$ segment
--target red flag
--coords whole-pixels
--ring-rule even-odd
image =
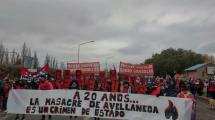
[[[56,70],[55,75],[55,80],[57,81],[61,81],[62,79],[62,71],[60,70]]]
[[[49,65],[47,64],[44,66],[40,69],[39,68],[35,74],[36,75],[44,74],[48,74],[49,72]]]
[[[110,77],[111,81],[116,81],[117,80],[116,75],[116,73],[117,75],[116,70],[111,70],[110,73]]]
[[[30,71],[28,69],[24,68],[23,67],[20,71],[21,76],[25,76],[30,74]]]
[[[42,67],[40,71],[42,71],[48,74],[49,72],[49,65],[47,64],[43,67]]]
[[[64,79],[64,88],[69,88],[70,82],[70,70],[64,70],[64,74],[63,72],[64,76],[63,77]]]
[[[136,77],[135,76],[131,76],[130,78],[130,82],[131,90],[135,92],[137,91],[136,82]]]
[[[79,81],[81,80],[81,74],[82,74],[81,70],[76,70],[76,80]]]
[[[76,79],[79,83],[79,89],[81,89],[81,91],[84,87],[84,83],[85,83],[83,78],[82,75],[82,71],[80,70],[76,70]]]
[[[93,73],[89,75],[91,76],[90,77],[88,81],[88,89],[89,91],[93,91],[94,89],[95,82],[94,78],[94,74]]]
[[[81,80],[82,88],[83,90],[86,84],[87,86],[86,78],[86,74],[84,73],[83,72]]]
[[[99,74],[99,78],[101,83],[101,87],[105,90],[106,86],[106,81],[105,72],[103,71],[102,70]]]
[[[118,92],[119,84],[119,82],[117,81],[112,81],[112,92]]]

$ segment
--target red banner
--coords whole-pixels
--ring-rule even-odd
[[[67,69],[70,70],[71,73],[75,73],[77,71],[75,70],[80,70],[84,73],[94,73],[99,74],[100,70],[100,63],[98,62],[93,62],[89,63],[78,63],[80,64],[76,63],[67,63]]]
[[[120,66],[119,71],[121,74],[131,74],[135,75],[135,74],[139,75],[150,76],[154,75],[154,71],[153,66],[152,64],[133,64],[120,62]]]

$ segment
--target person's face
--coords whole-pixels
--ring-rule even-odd
[[[45,82],[46,79],[43,77],[40,78],[41,82]]]
[[[182,91],[185,93],[189,92],[188,91],[188,85],[186,84],[182,87]]]
[[[101,86],[100,82],[98,85],[99,89]]]

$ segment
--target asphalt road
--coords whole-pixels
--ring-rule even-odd
[[[215,120],[215,110],[211,110],[207,102],[207,101],[201,99],[197,99],[197,120]],[[15,115],[3,113],[0,113],[0,120],[13,120],[15,119]],[[40,120],[41,118],[41,116],[37,116],[27,115],[26,118],[26,120]],[[57,116],[53,116],[52,120],[70,120],[70,118],[69,117]],[[74,119],[74,118],[71,120],[95,120],[92,118],[87,118],[79,117],[78,119]],[[48,119],[49,118],[45,119],[48,120]],[[106,119],[101,119],[104,120]]]
[[[197,99],[197,120],[215,120],[215,110],[211,110],[209,104],[208,106],[208,101],[203,100],[201,99]]]

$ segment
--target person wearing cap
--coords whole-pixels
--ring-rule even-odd
[[[53,88],[53,87],[52,83],[48,80],[46,75],[41,75],[40,77],[40,81],[38,89],[41,90],[52,90]],[[45,120],[45,115],[42,115],[42,119],[40,120]],[[51,120],[51,115],[49,115],[49,120]]]

